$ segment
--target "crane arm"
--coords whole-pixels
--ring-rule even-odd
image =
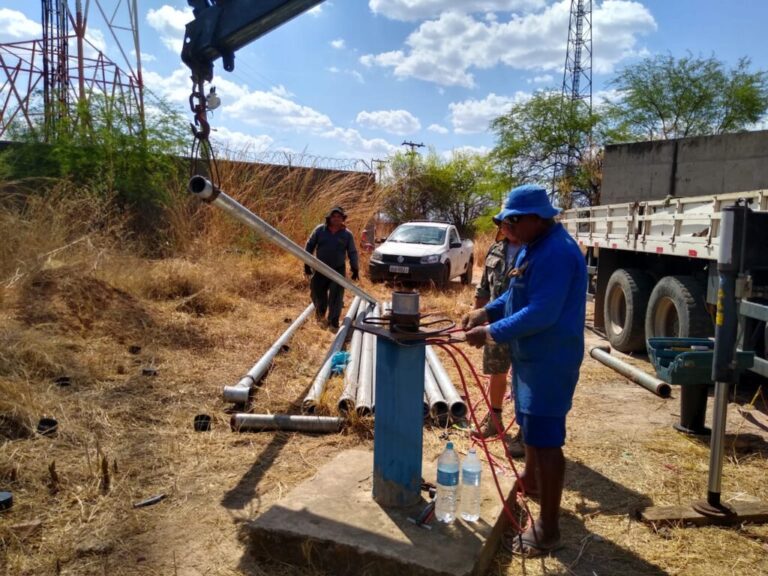
[[[191,69],[193,82],[211,81],[213,76],[213,62],[221,56],[225,71],[234,71],[234,52],[298,15],[321,3],[324,0],[188,0],[188,4],[193,8],[194,19],[187,24],[181,56],[183,62]]]

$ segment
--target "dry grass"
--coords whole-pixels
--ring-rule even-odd
[[[229,407],[221,399],[221,386],[235,383],[308,303],[307,285],[298,262],[261,247],[255,254],[231,249],[241,241],[243,230],[222,220],[203,206],[196,238],[167,258],[147,261],[116,241],[120,228],[91,224],[83,214],[68,228],[54,208],[28,203],[4,207],[0,219],[12,227],[0,231],[18,249],[2,254],[5,299],[0,304],[0,488],[14,492],[15,508],[0,515],[0,575],[9,576],[48,574],[104,575],[233,574],[319,575],[278,563],[256,564],[248,558],[244,522],[265,510],[342,449],[372,446],[372,420],[356,418],[341,434],[322,436],[276,433],[234,435],[229,429]],[[768,572],[765,527],[654,530],[631,520],[628,513],[639,505],[688,503],[706,491],[707,446],[671,432],[678,410],[677,400],[661,400],[587,359],[569,421],[568,466],[563,523],[565,549],[553,558],[524,562],[499,553],[489,574],[759,574]],[[333,336],[310,319],[299,331],[254,396],[254,412],[296,413]],[[766,442],[755,427],[735,412],[730,415],[723,492],[726,499],[753,498],[768,502]],[[455,320],[471,308],[473,288],[454,283],[444,292],[422,289],[424,311],[441,312]],[[287,209],[263,206],[266,214],[300,241],[326,208],[336,191],[280,220]],[[424,457],[434,459],[450,437],[462,452],[470,446],[466,430],[425,426]],[[336,377],[321,400],[320,413],[334,414],[341,381]],[[32,432],[41,416],[58,418],[59,435],[45,438]],[[213,415],[212,433],[193,433],[192,418],[201,412]],[[364,221],[372,206],[347,201],[353,227]],[[160,493],[167,497],[155,506],[135,509],[132,504]],[[269,179],[250,176],[251,193],[269,189]],[[362,281],[363,288],[385,298],[391,288]],[[53,377],[71,375],[71,387],[53,385]],[[476,263],[488,246],[477,240]],[[156,368],[157,377],[141,375],[144,367]],[[260,198],[244,195],[243,200],[259,206]],[[19,526],[39,521],[40,529]],[[88,241],[68,245],[86,234]],[[104,222],[102,211],[91,217]]]

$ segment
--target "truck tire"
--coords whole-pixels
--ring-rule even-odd
[[[713,335],[713,325],[712,320],[705,306],[705,297],[703,287],[690,276],[665,276],[657,283],[651,294],[646,313],[645,326],[646,337],[670,337],[703,338]]]
[[[467,269],[465,273],[461,275],[461,283],[464,285],[468,285],[472,283],[472,279],[474,263],[472,255],[469,260]]]
[[[606,335],[612,347],[620,352],[631,352],[644,351],[646,346],[644,324],[646,316],[646,310],[653,285],[652,278],[642,270],[636,269],[620,269],[614,271],[607,284],[604,302],[604,314]]]
[[[440,276],[437,283],[438,287],[442,289],[446,288],[450,284],[451,278],[451,266],[450,261],[446,261],[442,270],[441,271]]]

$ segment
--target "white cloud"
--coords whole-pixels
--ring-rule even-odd
[[[248,92],[231,104],[225,104],[223,110],[226,115],[234,120],[254,126],[269,127],[307,131],[316,133],[333,128],[333,124],[328,116],[309,107],[297,103],[286,96],[280,88],[267,91],[256,91]]]
[[[380,110],[378,111],[362,111],[357,115],[356,122],[362,126],[373,129],[379,129],[393,134],[402,135],[410,134],[418,131],[421,127],[419,120],[409,112],[405,110]]]
[[[443,152],[442,154],[445,159],[450,160],[459,155],[475,155],[486,156],[491,150],[491,148],[486,146],[473,146],[466,145],[458,147]]]
[[[391,68],[396,78],[416,78],[447,86],[474,87],[473,69],[488,69],[500,64],[523,70],[557,71],[563,68],[571,0],[560,0],[538,12],[511,16],[507,21],[479,20],[462,10],[442,12],[436,19],[423,22],[406,39],[404,49],[361,56],[360,61],[363,65]],[[649,11],[641,4],[632,0],[606,0],[593,10],[594,68],[597,72],[609,72],[618,61],[642,52],[637,45],[638,37],[656,29],[656,23]],[[370,0],[378,6],[405,6],[413,3],[423,8],[431,3],[424,0],[402,0],[402,4],[397,1]],[[479,4],[480,0],[466,0],[471,5]]]
[[[274,141],[272,137],[267,135],[259,135],[255,136],[247,134],[224,127],[220,127],[211,133],[211,139],[214,146],[218,149],[224,148],[220,153],[225,155],[231,158],[240,155],[251,156],[260,154],[270,149],[273,145]]]
[[[450,131],[447,128],[441,125],[437,124],[432,124],[426,129],[429,131],[440,134],[446,134]]]
[[[334,74],[347,75],[353,78],[357,82],[361,84],[365,84],[365,80],[363,76],[359,71],[351,69],[341,69],[335,66],[330,66],[327,70]]]
[[[193,14],[191,9],[187,8],[180,10],[168,5],[164,5],[157,9],[149,9],[146,18],[148,24],[159,33],[161,42],[170,50],[177,54],[181,52],[184,37],[185,25],[193,19]]]
[[[363,138],[357,130],[336,127],[320,135],[327,138],[331,138],[339,141],[346,146],[346,152],[340,153],[346,157],[363,158],[370,156],[384,156],[392,154],[398,150],[398,147],[381,138],[367,139]]]
[[[538,75],[531,78],[529,78],[525,81],[529,84],[551,84],[554,80],[554,76],[551,74],[546,74],[542,75]]]
[[[318,4],[312,8],[307,11],[307,13],[315,17],[319,17],[322,14],[323,10],[323,4]]]
[[[339,38],[331,41],[330,44],[334,49],[336,49],[340,50],[345,48],[345,41],[343,38]]]
[[[450,118],[455,132],[459,134],[479,133],[487,131],[491,121],[497,117],[507,112],[512,104],[522,102],[530,98],[530,94],[517,91],[513,97],[501,96],[491,93],[481,100],[468,99],[464,101],[449,104]]]
[[[40,38],[42,34],[41,24],[28,18],[21,12],[15,10],[4,8],[0,8],[0,40],[30,40]]]
[[[546,0],[369,0],[369,6],[372,12],[379,14],[391,19],[407,21],[413,21],[427,19],[448,11],[459,11],[464,13],[525,11],[540,8],[546,4]]]

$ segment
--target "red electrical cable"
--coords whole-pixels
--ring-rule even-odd
[[[525,495],[524,486],[519,481],[520,477],[507,446],[503,441],[506,430],[501,428],[497,415],[493,412],[490,400],[486,389],[482,386],[480,378],[468,356],[453,343],[445,340],[429,339],[426,344],[434,344],[445,350],[454,363],[460,378],[473,424],[479,429],[480,425],[475,412],[475,408],[470,401],[469,391],[464,372],[456,356],[460,356],[464,360],[476,382],[482,397],[489,409],[489,416],[494,422],[496,429],[500,431],[495,439],[501,439],[505,454],[516,479],[515,483],[519,489],[517,501],[521,503],[526,515],[526,520],[531,522],[532,518]],[[488,461],[497,491],[502,503],[504,511],[514,528],[521,534],[524,530],[513,513],[510,509],[496,473],[497,461],[491,454],[485,439],[475,438],[475,442],[481,445]]]

